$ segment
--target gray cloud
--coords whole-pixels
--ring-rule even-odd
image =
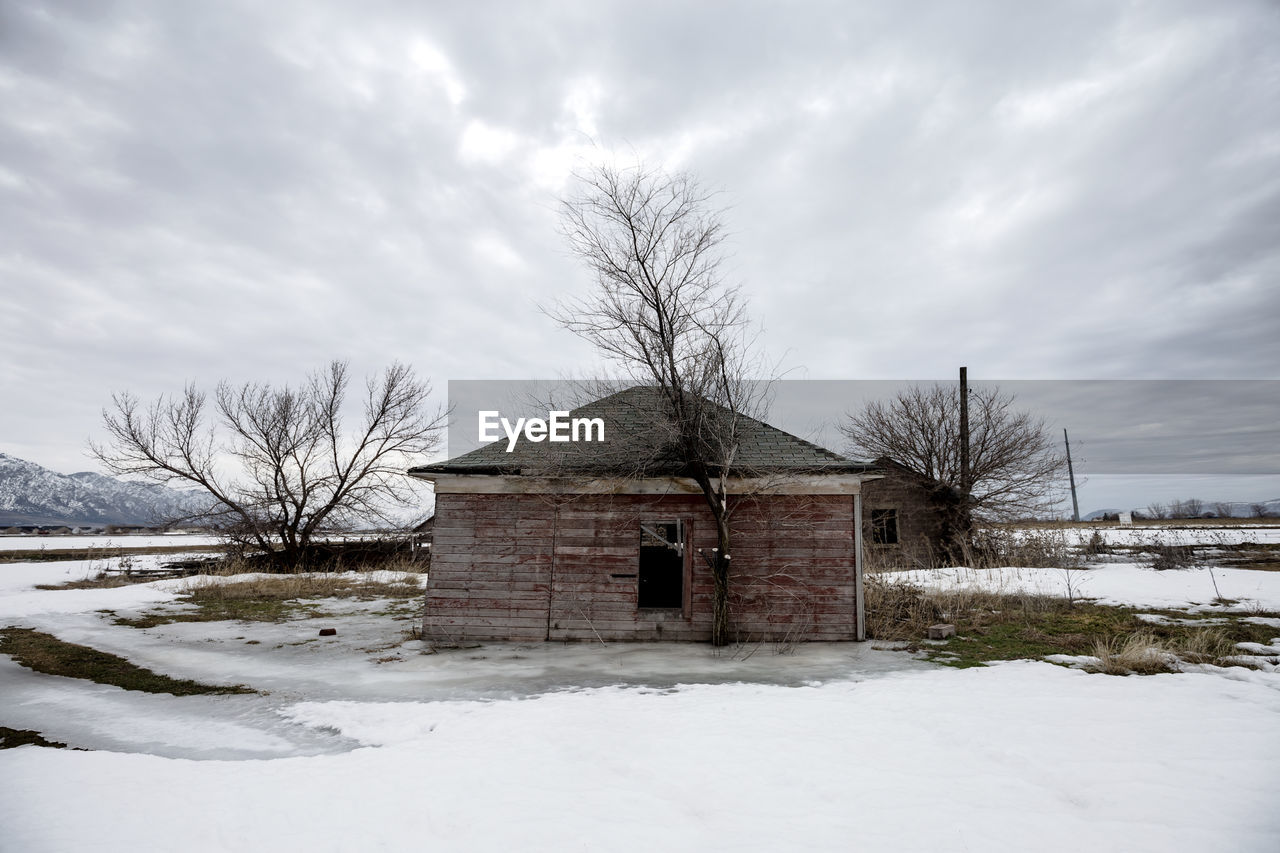
[[[0,435],[6,451],[66,470],[87,466],[80,451],[112,389],[149,396],[217,378],[293,380],[332,357],[350,358],[361,373],[401,358],[435,380],[593,373],[595,356],[535,310],[538,303],[589,286],[555,236],[555,199],[573,165],[616,152],[693,170],[724,191],[734,235],[730,271],[742,284],[771,352],[802,377],[949,377],[962,362],[976,375],[1010,378],[1267,378],[1280,367],[1280,176],[1280,17],[1269,3],[685,4],[230,3],[204,7],[123,0],[111,3],[7,3],[0,12],[0,280],[6,309],[0,313]]]

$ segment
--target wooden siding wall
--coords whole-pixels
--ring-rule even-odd
[[[582,495],[578,496],[442,494],[438,494],[423,634],[432,641],[449,643],[473,640],[710,640],[712,579],[705,561],[695,550],[716,547],[714,522],[701,496]],[[773,496],[741,499],[734,511],[730,592],[733,629],[740,640],[848,640],[854,637],[854,578],[853,499],[848,496]],[[640,521],[685,520],[687,534],[685,605],[681,611],[637,610]]]
[[[865,553],[870,569],[888,565],[937,565],[944,546],[945,529],[943,511],[934,501],[930,490],[921,478],[909,472],[889,470],[884,478],[870,481],[863,485],[863,518]],[[878,545],[873,543],[871,518],[873,509],[896,509],[899,541],[897,545]]]

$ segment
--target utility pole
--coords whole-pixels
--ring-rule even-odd
[[[1064,428],[1064,440],[1066,448],[1066,452],[1073,509],[1073,521],[1077,523],[1080,522],[1076,487],[1070,450],[1069,439],[1066,428]]]
[[[960,449],[960,473],[959,484],[962,498],[967,502],[971,489],[970,476],[969,439],[968,396],[967,367],[963,366],[959,368],[960,395]]]
[[[967,367],[962,365],[959,369],[960,391],[960,433],[959,437],[960,449],[960,522],[964,537],[968,541],[972,528],[970,500],[971,491],[970,450],[970,435],[968,411],[968,394]]]

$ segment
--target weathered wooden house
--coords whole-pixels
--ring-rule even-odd
[[[717,542],[713,518],[702,495],[665,439],[661,397],[644,387],[620,392],[573,411],[570,418],[603,422],[604,441],[559,442],[519,440],[509,449],[505,439],[446,461],[412,469],[409,474],[433,482],[437,501],[423,635],[434,641],[595,639],[608,640],[709,640],[712,615],[711,551]],[[861,491],[874,470],[759,421],[743,423],[734,472],[726,481],[731,507],[732,548],[729,593],[733,631],[742,640],[850,640],[864,637],[860,615]]]
[[[874,461],[874,471],[878,476],[864,483],[862,492],[865,556],[870,567],[930,567],[953,561],[960,555],[955,554],[960,510],[959,496],[954,490],[920,474],[886,456]]]

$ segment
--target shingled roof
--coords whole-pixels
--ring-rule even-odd
[[[610,395],[573,410],[570,418],[600,418],[605,425],[603,442],[528,442],[522,435],[509,453],[505,438],[449,460],[410,469],[410,475],[454,474],[546,476],[624,474],[636,476],[681,476],[687,466],[674,447],[674,434],[666,413],[669,405],[657,387],[637,386]],[[852,460],[755,419],[738,416],[738,448],[732,466],[737,474],[822,473],[856,473],[872,470],[874,466]],[[727,415],[729,411],[717,407],[718,411]]]

